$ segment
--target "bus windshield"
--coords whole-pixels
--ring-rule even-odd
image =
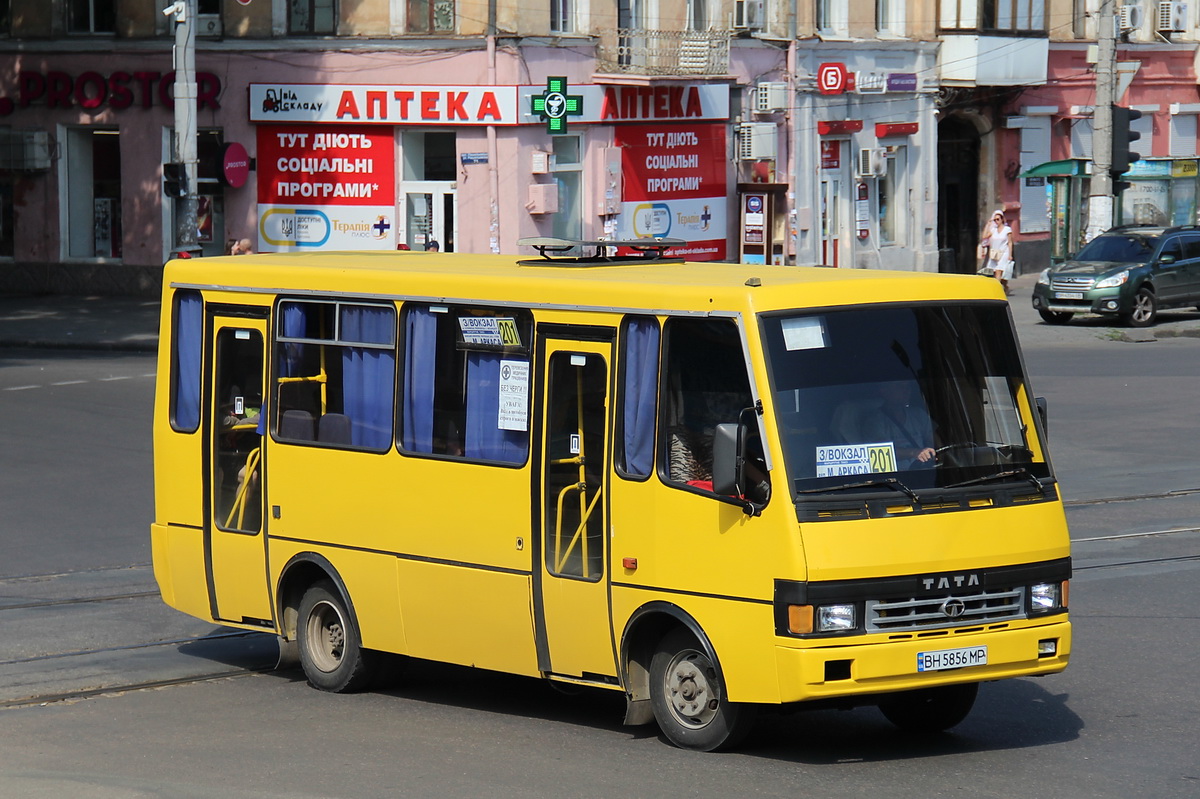
[[[1032,402],[1026,391],[1018,349],[1005,306],[979,304],[870,306],[764,317],[763,323],[774,401],[784,457],[796,499],[804,500],[849,490],[896,487],[906,492],[964,487],[982,491],[1014,480],[1038,486],[1051,473],[1032,432]]]

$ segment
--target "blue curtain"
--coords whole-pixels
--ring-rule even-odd
[[[298,303],[281,303],[280,335],[291,338],[303,338],[307,329],[305,307]],[[301,359],[304,345],[296,343],[286,343],[283,347],[282,360],[280,367],[280,377],[293,377],[300,376]]]
[[[203,321],[203,303],[201,295],[194,291],[178,291],[176,295],[175,318],[175,339],[174,422],[178,429],[190,432],[198,428],[200,420],[200,393],[202,377]]]
[[[499,428],[499,391],[501,354],[490,352],[470,352],[467,360],[466,422],[464,454],[467,458],[519,463],[525,462],[528,449],[528,431],[512,431]]]
[[[438,317],[426,308],[413,307],[405,310],[405,336],[404,379],[402,401],[402,447],[409,452],[432,453],[433,447],[436,335]]]
[[[648,476],[653,468],[655,426],[659,352],[659,327],[654,319],[630,319],[626,324],[624,339],[623,429],[624,469],[629,475]]]
[[[371,349],[351,346],[343,348],[343,410],[351,419],[351,445],[375,449],[385,449],[391,446],[392,435],[394,368],[394,350]],[[393,312],[391,308],[359,306],[342,307],[340,338],[344,341],[384,344],[391,344],[394,340]]]

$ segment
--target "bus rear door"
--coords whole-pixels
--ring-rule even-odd
[[[210,604],[214,618],[237,623],[268,625],[272,617],[267,586],[263,510],[263,444],[265,437],[264,401],[266,321],[265,310],[260,318],[226,316],[218,312],[210,316],[210,341],[209,390],[208,511],[206,515],[205,548]]]
[[[539,373],[544,376],[540,399],[541,447],[539,506],[533,513],[540,521],[541,566],[535,566],[535,611],[539,667],[542,672],[610,683],[616,675],[608,596],[606,479],[609,367],[612,351],[612,340],[586,341],[542,338],[539,350]]]

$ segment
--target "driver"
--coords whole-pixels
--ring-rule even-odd
[[[932,445],[934,440],[931,420],[922,402],[913,399],[916,386],[911,380],[881,382],[878,387],[882,401],[877,416],[863,421],[864,431],[869,441],[892,441],[900,466],[907,469],[933,466],[936,454]]]

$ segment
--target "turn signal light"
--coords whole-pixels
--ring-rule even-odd
[[[813,607],[808,605],[788,605],[788,630],[793,634],[807,634],[813,632]]]

